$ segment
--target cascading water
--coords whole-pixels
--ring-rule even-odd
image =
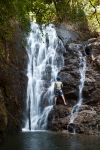
[[[79,95],[78,102],[73,108],[71,112],[71,116],[69,124],[73,124],[74,122],[74,121],[78,115],[79,110],[81,105],[82,105],[83,100],[82,93],[84,86],[85,79],[86,67],[86,57],[84,56],[83,55],[80,51],[79,53],[79,57],[80,61],[79,66],[80,78],[79,91]]]
[[[44,25],[40,26],[39,25],[35,23],[31,23],[31,30],[30,34],[28,38],[28,46],[27,50],[28,58],[27,77],[28,77],[27,94],[27,111],[28,115],[27,116],[25,125],[24,130],[35,130],[46,129],[48,115],[53,106],[53,102],[54,92],[53,94],[54,88],[54,84],[53,84],[56,78],[58,73],[63,66],[64,62],[63,55],[64,49],[63,45],[61,41],[57,36],[56,31],[54,25],[51,24],[47,26]]]

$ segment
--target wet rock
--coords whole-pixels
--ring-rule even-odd
[[[92,45],[91,46],[93,54],[96,59],[92,62],[91,63],[89,59],[86,55],[87,62],[86,73],[86,77],[84,86],[83,91],[83,105],[80,107],[78,115],[74,122],[75,123],[70,126],[70,131],[73,132],[73,128],[76,130],[74,131],[78,133],[91,134],[95,134],[95,135],[100,133],[100,84],[100,68],[99,64],[100,46],[100,41],[99,37],[94,39],[89,39],[87,42]],[[62,130],[67,130],[69,126],[70,116],[71,111],[73,106],[77,103],[78,99],[78,94],[80,77],[79,70],[79,51],[81,52],[83,56],[85,56],[84,49],[84,44],[75,43],[71,41],[69,44],[67,41],[65,48],[66,48],[66,52],[64,55],[64,62],[65,62],[63,67],[59,73],[59,77],[60,76],[64,86],[63,89],[64,94],[66,98],[66,102],[68,102],[68,106],[67,107],[63,106],[63,102],[62,102],[61,98],[58,99],[57,106],[55,106],[51,112],[49,117],[48,120],[49,123],[48,128],[49,129],[57,131]]]
[[[100,115],[97,114],[96,111],[92,110],[84,110],[80,112],[79,113],[77,118],[76,118],[74,123],[80,128],[80,132],[83,132],[85,134],[95,134],[95,135],[100,132],[99,125],[100,127]]]
[[[68,42],[77,41],[78,38],[79,40],[79,35],[74,31],[71,29],[70,29],[64,25],[62,24],[58,25],[56,25],[56,29],[58,37],[62,40],[64,45],[66,45]]]
[[[68,132],[76,134],[74,133],[83,133],[83,130],[80,130],[80,127],[77,125],[73,123],[70,123],[67,127]]]
[[[63,131],[61,130],[66,129],[68,122],[68,118],[66,117],[68,117],[70,113],[70,109],[71,108],[67,109],[67,106],[59,105],[55,106],[54,106],[53,110],[51,110],[51,111],[48,118],[48,127],[46,127],[50,130],[57,131]]]
[[[77,101],[78,93],[78,89],[80,77],[79,70],[79,50],[85,57],[84,48],[84,44],[80,43],[70,42],[72,43],[67,43],[67,47],[65,47],[66,49],[66,53],[64,56],[64,66],[60,72],[59,74],[64,85],[64,88],[63,88],[66,98],[69,101],[73,101],[74,99],[75,103]],[[100,78],[99,80],[100,74],[100,63],[99,59],[100,51],[99,49],[100,45],[100,38],[93,38],[95,39],[90,39],[88,40],[88,44],[91,44],[92,53],[93,53],[95,60],[92,62],[90,62],[89,58],[86,56],[87,61],[86,74],[85,84],[83,90],[83,97],[84,103],[88,103],[90,101],[91,104],[98,103],[100,95],[100,91],[99,93],[100,87]],[[69,95],[70,91],[74,91],[72,93],[74,94],[71,94],[75,96],[71,100],[71,96]]]
[[[98,107],[92,107],[88,105],[82,105],[80,108],[78,115],[75,120],[74,123],[71,123],[69,124],[70,119],[71,115],[70,113],[72,108],[67,106],[56,105],[58,106],[54,106],[53,110],[50,113],[48,120],[48,129],[56,131],[57,131],[61,130],[59,131],[67,130],[72,133],[74,132],[75,133],[91,134],[95,134],[96,135],[100,133],[100,115],[97,113],[100,112],[100,109]],[[97,110],[99,109],[99,111]]]
[[[91,43],[96,41],[98,39],[96,38],[90,38],[89,40],[88,38],[88,43]]]

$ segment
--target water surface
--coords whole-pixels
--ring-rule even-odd
[[[0,147],[0,150],[100,150],[100,137],[92,136],[80,135],[68,134],[64,133],[46,132],[24,132],[19,134],[15,136],[13,136],[8,138],[5,144]]]

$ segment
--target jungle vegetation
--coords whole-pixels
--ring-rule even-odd
[[[91,31],[95,31],[99,29],[100,25],[100,0],[0,0],[0,55],[4,55],[4,53],[6,53],[4,49],[7,49],[7,45],[6,43],[12,40],[14,32],[15,32],[16,28],[15,26],[18,24],[22,30],[26,30],[30,29],[28,27],[30,20],[33,21],[35,21],[40,24],[46,23],[44,24],[53,23],[61,23],[65,22],[66,24],[69,23],[74,24],[80,27],[80,29],[84,28],[86,25]]]

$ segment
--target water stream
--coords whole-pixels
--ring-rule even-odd
[[[79,90],[79,95],[77,104],[74,106],[71,112],[71,115],[69,124],[73,124],[75,119],[77,118],[79,110],[83,102],[83,98],[82,94],[84,86],[85,79],[86,67],[86,57],[84,56],[83,55],[79,50],[79,58],[80,62],[79,65],[80,79]]]
[[[35,130],[46,129],[48,115],[53,106],[54,90],[54,84],[53,84],[56,78],[58,73],[63,66],[64,62],[63,54],[64,50],[64,47],[61,41],[57,36],[56,31],[54,25],[50,24],[46,26],[45,25],[39,26],[39,25],[35,23],[31,23],[31,31],[27,39],[28,43],[27,51],[28,57],[27,75],[28,79],[27,92],[27,107],[26,109],[27,113],[27,117],[25,122],[25,126],[23,130]]]

